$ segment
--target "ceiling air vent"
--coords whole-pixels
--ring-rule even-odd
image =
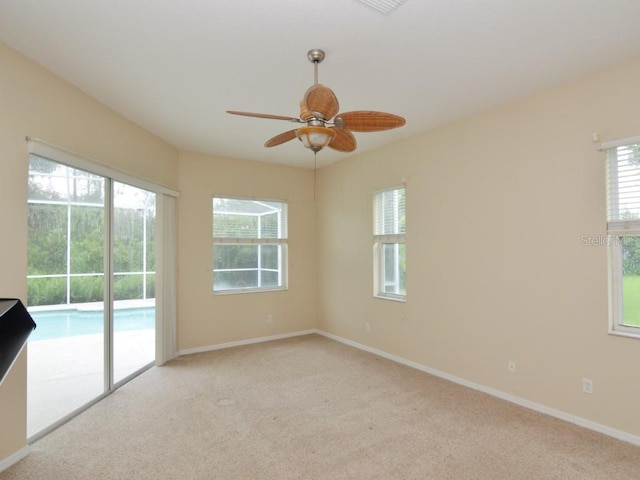
[[[359,2],[384,14],[389,14],[407,1],[405,0],[358,0]]]

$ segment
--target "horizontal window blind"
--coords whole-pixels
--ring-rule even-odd
[[[618,146],[607,149],[607,211],[608,229],[610,233],[622,232],[632,230],[640,230],[640,143]]]
[[[383,191],[376,193],[374,203],[374,235],[381,240],[384,235],[388,241],[392,241],[395,236],[406,234],[405,190],[405,188],[397,188],[395,189]]]
[[[287,239],[283,238],[276,238],[272,239],[264,238],[244,238],[222,237],[214,237],[215,243],[224,244],[233,244],[242,245],[261,244],[266,245],[279,244],[279,245],[288,244]]]

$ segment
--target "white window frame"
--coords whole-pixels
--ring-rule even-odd
[[[638,218],[625,218],[628,214],[630,205],[633,200],[640,200],[640,168],[630,174],[638,178],[626,176],[624,181],[627,185],[637,182],[638,193],[633,193],[634,199],[630,199],[628,194],[620,191],[621,183],[619,176],[619,151],[625,158],[624,150],[630,146],[640,144],[640,137],[633,137],[601,144],[600,149],[606,151],[607,163],[607,239],[609,274],[608,272],[609,295],[609,333],[617,335],[640,338],[640,326],[624,325],[623,274],[623,248],[628,238],[640,237],[640,205],[636,205]],[[625,176],[630,172],[626,171]]]
[[[279,245],[278,270],[278,286],[260,286],[260,274],[258,273],[258,286],[234,288],[215,289],[215,277],[216,271],[214,263],[214,258],[211,259],[212,271],[212,290],[214,295],[220,295],[250,293],[288,290],[288,204],[285,200],[247,197],[237,197],[225,195],[214,195],[212,198],[212,221],[215,214],[215,209],[214,205],[215,199],[219,199],[254,202],[258,203],[262,202],[279,203],[282,207],[279,217],[278,226],[278,238],[259,238],[259,231],[257,237],[242,238],[236,237],[214,237],[212,232],[213,251],[217,245],[258,245],[258,272],[260,271],[260,246],[265,245]],[[233,270],[245,270],[243,269],[230,269]]]
[[[377,191],[373,193],[373,263],[374,267],[373,276],[373,296],[377,298],[397,301],[402,302],[406,302],[406,271],[404,280],[405,286],[405,292],[403,293],[386,291],[385,278],[384,245],[393,244],[397,250],[400,245],[404,245],[406,254],[406,185],[401,185],[390,188]],[[379,208],[382,196],[388,193],[403,190],[404,190],[405,200],[405,231],[400,233],[399,214],[399,205],[395,205],[396,222],[392,227],[392,233],[383,233],[380,229],[384,230],[384,218]],[[396,274],[396,285],[400,285],[399,270]]]

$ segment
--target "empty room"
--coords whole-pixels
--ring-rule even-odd
[[[149,1],[3,0],[0,4],[0,193],[0,479],[171,478],[210,479],[636,479],[640,470],[640,377],[630,366],[640,365],[640,5],[639,1],[513,0]],[[13,322],[18,316],[36,323],[15,349]]]

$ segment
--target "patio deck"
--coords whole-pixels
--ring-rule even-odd
[[[32,436],[103,393],[104,389],[104,375],[103,334],[77,336],[28,342],[28,375],[27,436]],[[133,373],[153,361],[155,357],[155,329],[140,329],[114,333],[114,377],[116,382]]]

